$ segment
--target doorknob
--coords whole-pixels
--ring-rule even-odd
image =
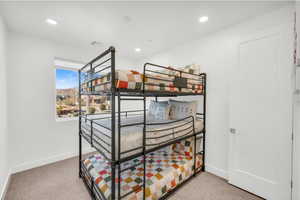
[[[235,134],[236,133],[236,129],[232,128],[230,128],[230,133]]]

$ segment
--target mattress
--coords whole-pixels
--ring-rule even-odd
[[[169,142],[177,138],[193,134],[193,128],[192,119],[190,118],[183,120],[168,120],[163,122],[168,124],[161,124],[162,122],[158,122],[157,120],[146,117],[147,121],[146,132],[146,149],[150,149],[167,142]],[[143,124],[134,126],[130,126],[121,128],[120,139],[120,152],[122,152],[120,158],[123,158],[137,153],[142,152],[143,142]],[[93,138],[99,143],[98,148],[108,157],[106,158],[111,158],[111,129],[111,118],[107,118],[103,119],[94,120],[93,127]],[[136,123],[143,123],[143,117],[139,115],[133,115],[135,116],[121,117],[121,125]],[[82,120],[82,127],[87,137],[90,137],[91,130],[90,121]],[[194,124],[195,132],[200,132],[203,128],[203,121],[200,119],[196,119]],[[115,136],[116,140],[115,153],[116,158],[118,159],[118,124],[118,120],[116,117],[116,127]],[[197,149],[200,145],[201,140],[197,140]],[[89,118],[97,118],[97,116],[92,116]],[[93,144],[97,147],[97,143]],[[153,124],[155,125],[148,125]]]
[[[144,75],[143,74],[133,70],[117,70],[115,73],[116,80],[115,84],[116,88],[122,89],[143,90],[143,78],[145,78],[145,91],[163,91],[174,92],[197,93],[203,93],[203,87],[202,80],[197,76],[190,74],[184,74],[181,76],[187,80],[187,88],[182,88],[176,87],[174,74],[170,75],[158,74],[155,73]],[[85,92],[96,91],[109,91],[111,87],[111,74],[106,74],[104,75],[99,75],[91,81],[86,83],[82,84],[82,90]]]
[[[146,156],[146,184],[145,195],[147,200],[157,200],[169,191],[185,180],[193,174],[194,162],[193,157],[188,156],[177,153],[166,148],[165,148],[158,151],[151,153]],[[125,169],[129,169],[121,172],[121,178],[116,177],[116,197],[118,197],[118,184],[120,184],[120,195],[127,200],[132,200],[143,199],[143,166],[142,157],[139,157],[121,164],[121,170]],[[107,199],[111,199],[111,167],[108,162],[107,163],[100,154],[90,156],[84,161],[84,165],[98,188]],[[199,171],[202,165],[202,156],[197,153],[196,160],[196,170]]]

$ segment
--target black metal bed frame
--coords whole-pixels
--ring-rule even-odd
[[[194,138],[194,170],[193,175],[177,185],[175,188],[163,195],[160,199],[165,199],[171,194],[194,176],[200,171],[205,171],[205,144],[206,122],[206,73],[194,74],[201,83],[203,87],[201,93],[183,92],[181,90],[188,87],[186,78],[181,77],[185,73],[190,74],[190,73],[167,67],[150,63],[144,63],[142,88],[138,89],[126,89],[116,88],[115,49],[114,47],[110,47],[79,70],[79,176],[84,182],[92,198],[93,199],[106,200],[105,196],[96,185],[92,177],[83,163],[82,146],[82,137],[95,148],[97,152],[104,156],[111,165],[111,200],[119,200],[134,192],[133,190],[125,195],[121,196],[120,183],[116,189],[115,177],[120,177],[122,172],[128,169],[121,169],[121,163],[142,156],[144,161],[137,165],[143,164],[143,182],[141,187],[143,188],[143,199],[145,199],[146,177],[146,154],[183,140],[190,138]],[[156,144],[151,147],[147,142],[147,126],[156,125],[159,123],[147,123],[146,118],[146,97],[155,97],[156,102],[159,97],[196,96],[195,95],[203,96],[203,108],[202,113],[197,113],[197,117],[200,117],[203,121],[203,129],[199,132],[195,132],[194,121],[194,117],[190,116],[180,120],[186,120],[191,130],[186,134],[177,138]],[[84,114],[82,110],[82,95],[91,95],[110,96],[111,108],[110,112],[103,113],[106,115],[109,114],[109,116],[94,118],[90,118],[94,114]],[[127,150],[125,154],[135,151],[140,150],[139,152],[126,156],[122,157],[121,146],[121,128],[135,125],[143,125],[143,145],[133,149]],[[174,76],[174,79],[179,79],[177,83],[179,90],[178,92],[160,91],[150,91],[144,88],[149,83],[145,82],[145,78],[152,79],[157,79],[148,74],[161,74],[170,76]],[[110,86],[109,90],[96,91],[92,81],[100,77],[98,73],[103,73],[108,70],[107,76],[110,76],[110,81],[98,85],[104,85],[106,84]],[[121,101],[143,101],[143,110],[121,111]],[[126,117],[132,113],[138,113],[142,111],[143,121],[138,123],[126,124],[121,124],[121,117]],[[111,127],[103,127],[111,131],[111,135],[108,135],[98,130],[94,127],[98,119],[111,119]],[[196,154],[202,154],[202,166],[201,170],[197,171],[196,166]],[[202,138],[202,152],[196,152],[196,141]],[[177,73],[177,75],[172,75],[162,72],[161,69],[166,70],[171,70]],[[109,144],[102,138],[96,135],[95,131],[112,142]],[[118,130],[118,140],[116,144],[116,130]],[[158,70],[148,69],[152,67],[160,69]],[[161,80],[168,82],[170,79],[162,79]],[[118,150],[116,155],[116,145],[118,145]],[[84,92],[83,88],[83,83],[86,87]],[[112,146],[109,150],[106,146]],[[116,197],[116,190],[118,190],[118,194]],[[116,98],[117,100],[117,111],[116,108]],[[159,124],[166,124],[165,121]],[[116,128],[116,119],[118,123]]]

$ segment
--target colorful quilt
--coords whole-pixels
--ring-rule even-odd
[[[156,200],[158,199],[193,174],[194,162],[193,158],[191,156],[180,154],[170,150],[170,148],[165,148],[152,153],[146,156],[146,184],[145,195],[147,200]],[[121,169],[129,169],[121,172],[121,179],[116,178],[116,198],[118,195],[118,184],[122,184],[120,186],[121,196],[128,200],[134,200],[143,199],[143,161],[141,156],[135,159],[121,164]],[[107,199],[111,199],[111,167],[109,164],[101,155],[97,154],[90,157],[83,162],[95,183]],[[196,169],[200,171],[202,164],[202,155],[196,155]]]
[[[167,91],[178,92],[180,91],[178,87],[176,87],[174,83],[175,77],[179,77],[186,78],[187,80],[187,84],[186,88],[181,88],[181,92],[192,93],[202,93],[204,88],[202,83],[201,80],[197,74],[200,74],[200,66],[196,65],[189,65],[182,68],[176,68],[170,67],[170,66],[163,70],[157,71],[158,73],[153,72],[146,75],[146,79],[145,88],[147,90],[156,90]],[[182,72],[182,73],[178,71],[177,70],[183,71]]]
[[[116,88],[125,89],[143,90],[143,82],[144,76],[145,78],[145,90],[150,91],[160,91],[179,92],[179,88],[174,85],[174,81],[175,77],[173,74],[168,75],[148,74],[145,76],[143,74],[133,70],[117,70],[115,75],[116,79]],[[87,83],[82,84],[82,91],[106,91],[110,89],[111,85],[110,81],[111,77],[110,73],[99,77],[95,78],[91,81]],[[182,88],[180,92],[196,93],[203,93],[203,85],[200,80],[196,80],[200,77],[195,75],[183,73],[182,76],[183,78],[187,78],[187,88]]]

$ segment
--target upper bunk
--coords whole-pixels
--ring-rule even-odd
[[[136,96],[154,96],[158,97],[169,96],[185,96],[204,95],[206,86],[206,74],[200,72],[196,65],[192,65],[181,68],[170,67],[147,63],[144,65],[143,72],[132,70],[116,69],[115,64],[115,47],[111,47],[91,61],[79,70],[79,79],[80,95],[107,95]]]

